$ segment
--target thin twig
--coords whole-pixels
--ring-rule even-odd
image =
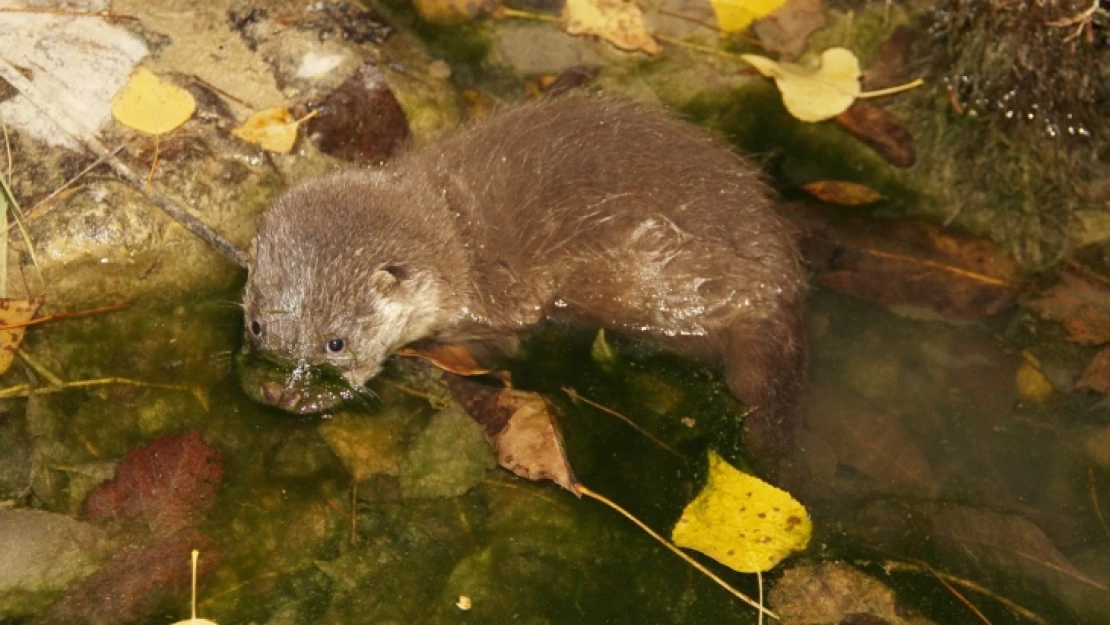
[[[581,395],[574,389],[568,386],[563,386],[562,390],[573,400],[581,401],[586,404],[613,416],[621,420],[652,442],[664,450],[676,456],[682,457],[678,452],[663,442],[654,437],[653,435],[626,416],[614,410]]]
[[[109,377],[97,379],[66,382],[59,386],[35,387],[29,384],[22,384],[0,390],[0,399],[20,397],[28,397],[32,395],[52,394],[75,388],[84,388],[111,385],[122,385],[169,390],[176,390],[187,391],[195,394],[195,388],[184,385],[165,383],[156,383],[120,377]]]
[[[990,590],[975,582],[936,570],[924,563],[916,563],[889,560],[884,563],[884,568],[889,571],[898,571],[931,574],[940,579],[963,587],[990,598],[1004,606],[1016,614],[1039,625],[1048,625],[1047,621],[1032,611]]]
[[[1088,476],[1090,488],[1090,495],[1095,513],[1106,535],[1110,538],[1110,527],[1103,515],[1099,501],[1099,495],[1095,483],[1093,468],[1088,467]]]
[[[27,327],[63,319],[75,318],[116,311],[128,308],[132,304],[129,302],[123,302],[106,306],[78,311],[51,314],[25,321],[9,324],[0,325],[0,331]]]
[[[38,211],[43,210],[47,204],[56,198],[64,191],[85,175],[106,161],[106,156],[100,156],[92,163],[73,176],[44,198],[25,211],[25,215],[28,220],[38,216]],[[109,152],[110,155],[114,156],[120,152],[125,146],[121,144]],[[6,227],[9,232],[16,224],[13,224]]]
[[[23,75],[5,60],[0,59],[0,78],[4,79],[64,132],[76,141],[104,159],[118,175],[144,193],[148,199],[174,220],[201,238],[230,260],[245,267],[247,263],[246,255],[220,234],[156,190],[145,190],[144,178],[113,155],[109,149],[87,131],[65,111],[58,109],[52,101],[43,97]]]
[[[991,621],[984,615],[980,609],[976,606],[966,597],[944,579],[934,570],[930,568],[929,570],[940,583],[975,615],[986,625],[992,625]]]
[[[642,530],[666,548],[735,596],[752,607],[778,621],[780,619],[776,614],[734,588],[699,562],[688,555],[619,505],[600,494],[593,491],[579,483],[578,487],[581,493],[600,502],[614,510],[635,524]]]

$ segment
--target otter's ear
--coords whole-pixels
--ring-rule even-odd
[[[391,290],[408,278],[409,272],[407,268],[402,265],[392,264],[394,265],[388,265],[374,272],[370,279],[370,286],[381,292],[387,292]]]

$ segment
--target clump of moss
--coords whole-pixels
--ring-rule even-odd
[[[1110,86],[1102,72],[1099,59],[1106,55],[1108,16],[1096,0],[940,0],[932,16],[931,32],[935,54],[932,65],[953,99],[953,105],[968,115],[989,116],[1042,129],[1049,137],[1105,137],[1109,123]]]

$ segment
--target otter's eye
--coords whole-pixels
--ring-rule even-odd
[[[344,349],[345,344],[344,339],[334,338],[327,341],[326,347],[327,351],[332,354],[336,354],[340,352]]]
[[[259,321],[255,320],[250,323],[250,329],[252,334],[257,337],[260,337],[262,333],[262,326]]]

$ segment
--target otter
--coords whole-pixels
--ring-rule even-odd
[[[697,127],[638,105],[599,98],[568,97],[523,105],[452,132],[426,146],[403,153],[380,169],[339,172],[296,185],[282,194],[260,219],[244,299],[246,339],[243,353],[284,366],[278,376],[244,378],[244,388],[258,400],[294,412],[317,412],[341,402],[379,372],[385,359],[402,346],[422,340],[456,343],[493,340],[516,334],[550,318],[566,319],[643,338],[723,369],[729,390],[751,409],[744,426],[746,443],[756,455],[784,450],[797,435],[799,394],[807,357],[801,319],[805,275],[792,234],[758,168]],[[343,384],[318,384],[320,366],[342,378]]]

